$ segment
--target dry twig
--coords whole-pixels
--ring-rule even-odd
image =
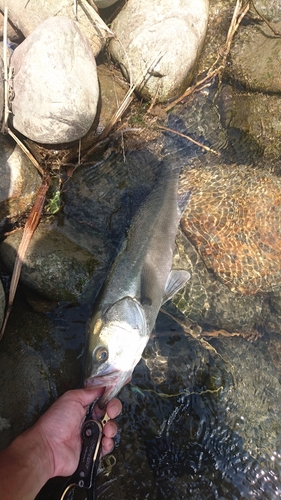
[[[185,134],[179,132],[175,130],[162,126],[158,126],[159,129],[167,131],[175,134],[187,139],[196,145],[204,149],[209,152],[211,152],[219,156],[220,156],[220,152],[218,152],[201,143],[200,143],[189,136]]]

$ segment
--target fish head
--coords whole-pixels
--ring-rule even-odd
[[[142,306],[136,299],[129,297],[124,297],[109,307],[103,314],[98,312],[89,323],[88,339],[84,369],[84,386],[89,388],[106,387],[99,405],[103,407],[113,398],[130,379],[134,369],[140,358],[149,338],[149,334],[144,311]]]

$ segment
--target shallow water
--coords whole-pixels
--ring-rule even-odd
[[[190,325],[184,329],[164,313],[160,313],[155,330],[130,383],[120,394],[123,405],[122,416],[118,417],[119,432],[113,454],[103,461],[97,480],[97,495],[99,499],[148,500],[276,499],[281,497],[281,428],[280,424],[281,394],[280,380],[281,374],[281,339],[277,312],[268,306],[266,326],[257,330],[261,337],[249,343],[240,330],[234,337],[221,336],[213,339],[207,335],[212,324]],[[2,382],[0,398],[0,444],[2,449],[18,434],[33,423],[58,395],[80,385],[82,358],[89,312],[120,241],[141,198],[154,181],[157,161],[150,151],[135,151],[123,162],[121,157],[112,156],[94,167],[76,171],[72,179],[66,183],[63,195],[63,208],[57,218],[70,231],[76,232],[85,247],[104,241],[104,246],[98,248],[101,265],[79,304],[62,303],[51,307],[42,299],[21,288],[1,347],[0,360]],[[216,165],[241,165],[256,166],[279,173],[278,160],[264,161],[263,151],[256,139],[242,130],[228,126],[228,101],[215,87],[198,94],[187,110],[181,109],[167,124],[191,135],[221,153],[220,158],[171,135],[165,137],[164,161],[180,161],[185,169]],[[39,493],[38,500],[54,499],[60,493],[61,481],[53,480]],[[269,303],[267,294],[257,298],[257,310],[263,312],[260,302]],[[227,104],[220,110],[221,101]]]

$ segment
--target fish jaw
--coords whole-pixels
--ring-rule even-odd
[[[99,401],[100,408],[104,408],[111,399],[118,395],[118,394],[125,384],[126,385],[131,379],[132,375],[132,371],[123,372],[121,371],[115,371],[108,375],[101,376],[97,377],[90,377],[84,381],[84,387],[90,389],[105,387],[103,395]]]

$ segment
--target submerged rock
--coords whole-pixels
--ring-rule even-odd
[[[195,246],[203,259],[207,269],[211,269],[230,290],[245,295],[255,294],[261,292],[268,292],[280,287],[281,273],[281,202],[280,198],[281,186],[280,178],[269,173],[251,167],[223,165],[208,167],[203,170],[193,169],[185,174],[186,190],[192,190],[189,203],[181,221],[181,226],[184,233]]]
[[[118,2],[118,0],[95,0],[95,2],[96,6],[100,9],[107,8],[114,4]]]
[[[97,265],[97,261],[91,253],[83,249],[58,232],[38,227],[33,236],[25,257],[21,274],[21,279],[24,284],[31,288],[50,300],[76,300],[82,293],[93,275]],[[17,249],[21,240],[23,231],[22,230],[10,235],[0,246],[0,257],[11,272],[12,270]]]
[[[133,0],[129,0],[112,23],[112,30],[116,36],[110,43],[109,49],[113,59],[117,61],[127,79],[135,83],[143,76],[142,82],[138,86],[137,91],[147,99],[152,99],[157,95],[157,101],[162,102],[172,98],[183,92],[191,80],[193,75],[194,66],[200,53],[206,33],[208,18],[208,0],[194,0],[190,1],[182,0],[175,2],[168,0],[161,0],[153,3],[149,0],[144,0],[140,2]]]
[[[56,392],[52,378],[46,365],[41,355],[21,341],[21,345],[16,347],[14,342],[13,351],[7,352],[3,351],[3,344],[0,356],[1,394],[0,403],[0,449],[4,448],[19,434],[35,423],[38,417],[56,397]]]
[[[11,58],[11,65],[14,69],[14,98],[12,102],[12,122],[14,127],[24,135],[35,141],[48,144],[71,142],[84,136],[89,130],[95,119],[99,97],[99,89],[95,58],[88,41],[82,34],[76,24],[68,18],[62,17],[54,17],[46,20],[32,32],[23,43],[16,48]],[[30,108],[32,102],[32,112]]]
[[[5,295],[2,283],[0,280],[0,329],[3,322],[5,309],[6,302],[5,299]]]

